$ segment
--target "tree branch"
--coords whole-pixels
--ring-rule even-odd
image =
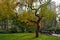
[[[31,22],[37,23],[37,22],[32,20],[26,19]]]

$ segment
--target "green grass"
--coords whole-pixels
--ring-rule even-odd
[[[0,40],[60,40],[60,37],[48,36],[49,35],[40,34],[38,38],[35,38],[35,34],[33,33],[17,33],[13,34],[0,34]]]

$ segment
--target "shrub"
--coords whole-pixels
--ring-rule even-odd
[[[16,33],[17,32],[17,28],[15,27],[11,27],[13,28],[10,28],[9,32],[12,33]]]
[[[60,29],[56,29],[55,32],[56,34],[60,34]]]
[[[6,33],[10,33],[8,31],[4,30],[0,30],[0,33],[4,33],[2,34]]]

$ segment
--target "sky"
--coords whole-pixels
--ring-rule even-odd
[[[51,0],[56,2],[56,4],[57,6],[60,2],[60,0]]]

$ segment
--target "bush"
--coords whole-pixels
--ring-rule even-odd
[[[56,29],[55,32],[56,34],[60,34],[60,29]]]
[[[29,33],[33,33],[34,32],[34,28],[29,28],[27,30]]]
[[[4,30],[0,30],[0,33],[10,33],[8,31]]]
[[[13,28],[10,28],[9,32],[12,33],[16,33],[17,32],[17,28],[15,27],[11,27]]]

